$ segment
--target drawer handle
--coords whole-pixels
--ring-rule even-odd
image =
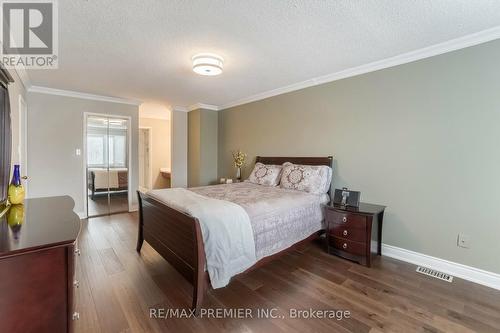
[[[348,230],[344,230],[343,233],[344,236],[347,236],[348,234]]]
[[[80,318],[80,316],[78,312],[74,312],[72,315],[72,320],[79,320]]]
[[[342,222],[346,223],[347,221],[347,217],[344,216],[342,219]]]
[[[347,249],[347,245],[348,247],[347,243],[344,243],[343,245],[343,249]]]
[[[78,288],[79,286],[79,281],[78,280],[74,280],[73,284],[75,288]]]
[[[75,254],[79,256],[81,255],[81,253],[80,249],[76,248],[74,251]]]

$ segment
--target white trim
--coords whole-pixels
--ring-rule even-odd
[[[26,90],[27,90],[32,86],[30,78],[24,66],[25,65],[20,64],[19,66],[14,69],[16,73],[25,89]]]
[[[87,214],[84,212],[75,212],[79,217],[81,220],[84,219],[86,219],[87,218]]]
[[[19,119],[18,138],[18,147],[19,161],[24,171],[22,171],[26,177],[28,175],[28,147],[27,149],[28,142],[28,138],[27,133],[28,129],[27,124],[28,109],[27,104],[22,94],[19,94],[18,99],[18,115]],[[29,178],[25,181],[24,186],[26,194],[25,197],[29,199]]]
[[[172,109],[172,111],[187,112],[191,111],[188,107],[180,106],[173,106]]]
[[[152,178],[153,170],[153,135],[152,133],[153,129],[152,127],[144,126],[139,126],[139,130],[144,129],[148,131],[149,140],[148,145],[149,143],[149,154],[148,152],[149,167],[148,188],[146,189],[151,190],[153,187],[153,182]]]
[[[62,96],[93,100],[124,104],[139,106],[143,101],[115,97],[100,95],[86,93],[74,91],[58,89],[33,85],[28,88],[28,92],[32,92],[46,94]]]
[[[201,103],[197,103],[192,105],[187,108],[188,111],[192,111],[198,109],[203,109],[215,111],[219,111],[220,110],[218,106],[214,105],[207,104]]]
[[[461,49],[495,40],[500,38],[500,26],[492,28],[437,44],[377,61],[370,63],[347,69],[334,73],[314,78],[279,88],[264,92],[251,96],[233,101],[221,106],[217,109],[222,110],[260,100],[274,96],[338,80],[363,74],[416,61],[434,56]]]
[[[87,134],[87,122],[88,116],[98,116],[112,118],[127,119],[127,130],[128,152],[128,188],[127,192],[128,196],[128,211],[131,212],[136,210],[136,205],[132,205],[133,195],[130,187],[132,178],[132,132],[131,134],[132,118],[129,116],[125,116],[101,113],[84,112],[83,131],[82,157],[83,165],[83,179],[84,207],[85,215],[88,216],[88,199],[87,168],[87,148],[86,144]]]
[[[382,255],[407,262],[413,264],[437,270],[465,280],[490,287],[495,289],[500,290],[500,274],[495,273],[465,265],[434,257],[424,254],[386,244],[382,244]],[[372,241],[372,252],[376,252],[376,243]]]

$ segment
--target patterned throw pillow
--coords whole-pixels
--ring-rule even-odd
[[[255,165],[253,170],[248,179],[249,182],[262,185],[271,186],[277,186],[279,183],[282,167],[281,165],[266,165],[259,162],[255,164]]]
[[[283,164],[283,169],[281,177],[280,186],[281,188],[298,190],[316,194],[322,194],[327,193],[330,188],[332,177],[332,169],[328,166],[297,165],[287,162]]]

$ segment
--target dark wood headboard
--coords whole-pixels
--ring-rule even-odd
[[[259,162],[265,164],[271,164],[280,165],[286,162],[290,162],[295,164],[312,165],[325,165],[333,168],[333,156],[323,157],[268,157],[256,156],[256,163]]]

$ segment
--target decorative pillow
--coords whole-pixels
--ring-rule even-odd
[[[281,177],[280,186],[282,188],[299,190],[315,194],[322,194],[327,193],[330,188],[332,177],[332,169],[328,166],[295,165],[289,162],[283,163],[283,169]]]
[[[281,165],[266,165],[259,162],[255,164],[255,165],[253,170],[248,179],[249,182],[262,185],[273,186],[277,186],[279,183],[282,167]]]

